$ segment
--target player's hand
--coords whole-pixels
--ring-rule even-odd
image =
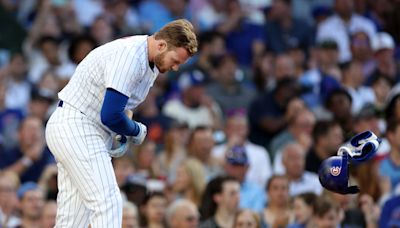
[[[120,157],[122,156],[127,152],[129,145],[126,140],[126,137],[124,136],[123,135],[121,139],[124,139],[124,142],[121,141],[121,143],[119,147],[115,149],[111,150],[108,152],[111,157]]]
[[[133,136],[130,138],[132,138],[131,140],[134,145],[138,145],[142,144],[147,134],[147,127],[143,124],[139,122],[135,122],[138,124],[139,128],[139,132],[137,136]]]

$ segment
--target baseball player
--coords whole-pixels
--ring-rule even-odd
[[[95,49],[79,64],[69,83],[58,95],[60,100],[57,108],[48,121],[46,128],[46,138],[48,146],[57,160],[58,172],[58,189],[56,227],[86,227],[90,224],[94,228],[103,227],[107,228],[121,227],[122,215],[122,202],[111,162],[111,156],[110,151],[113,138],[118,134],[131,139],[134,145],[141,144],[146,136],[146,126],[127,117],[123,111],[133,109],[144,100],[159,73],[175,70],[197,52],[197,41],[192,24],[185,20],[177,20],[169,23],[151,36],[142,35],[123,38],[110,42]]]

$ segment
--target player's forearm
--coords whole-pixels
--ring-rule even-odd
[[[101,119],[102,123],[110,129],[118,134],[128,136],[137,136],[140,130],[138,124],[134,121],[130,120],[124,113],[124,111],[128,98],[124,95],[115,90],[111,89],[107,89],[103,105],[101,111]]]

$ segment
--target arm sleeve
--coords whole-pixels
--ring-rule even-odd
[[[121,93],[111,88],[107,88],[105,95],[103,104],[101,110],[101,122],[111,130],[119,134],[127,136],[137,136],[140,130],[138,124],[134,121],[131,120],[125,115],[124,110],[128,100],[128,97]]]

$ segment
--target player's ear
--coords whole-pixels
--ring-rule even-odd
[[[165,52],[163,51],[167,50],[167,42],[165,40],[161,39],[162,40],[159,40],[157,47],[159,52]]]

